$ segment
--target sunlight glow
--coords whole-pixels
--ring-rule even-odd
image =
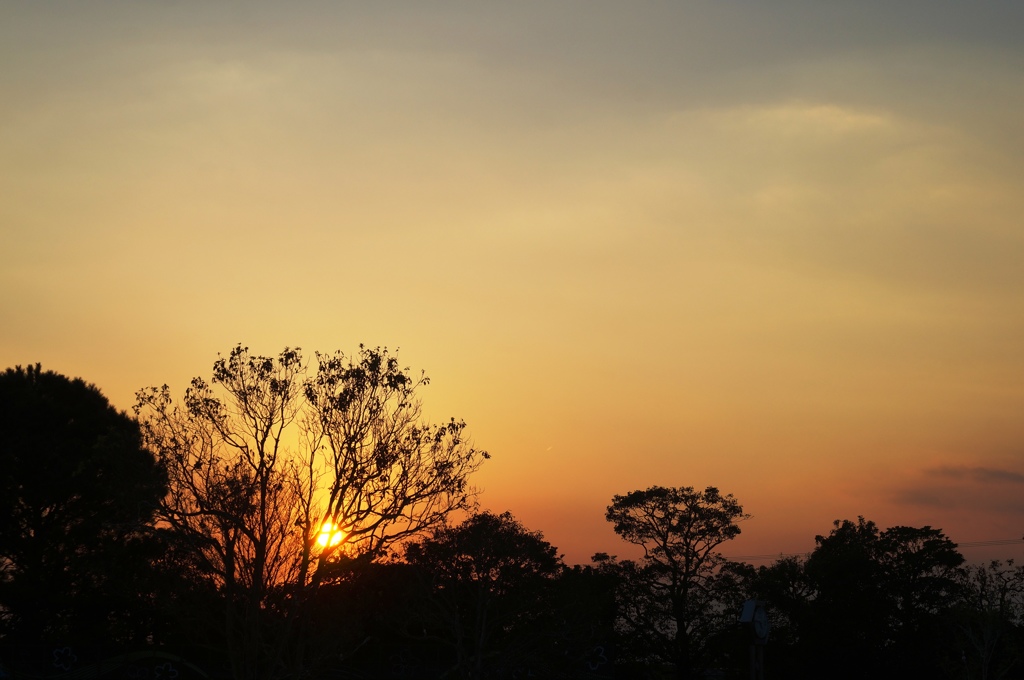
[[[344,536],[344,532],[340,530],[336,524],[328,520],[324,522],[321,528],[320,533],[317,539],[317,543],[323,547],[332,547],[340,543]]]

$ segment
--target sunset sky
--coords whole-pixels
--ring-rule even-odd
[[[586,562],[595,551],[628,554],[602,517],[612,495],[650,486],[713,485],[736,496],[751,515],[727,555],[805,552],[839,517],[943,528],[957,542],[1022,538],[1024,515],[1024,2],[727,0],[660,2],[205,2],[186,0],[0,1],[0,368],[30,363],[96,383],[118,408],[129,409],[140,387],[168,383],[178,393],[239,341],[262,355],[297,345],[308,351],[355,350],[359,343],[396,347],[403,362],[432,376],[423,400],[431,418],[465,418],[476,444],[494,455],[475,479],[483,508],[510,511],[561,549],[569,563]],[[998,556],[1024,558],[1020,546],[1002,548]]]

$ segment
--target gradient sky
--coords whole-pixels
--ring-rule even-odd
[[[612,495],[651,485],[715,486],[738,497],[752,516],[726,554],[803,552],[840,517],[943,528],[956,541],[1021,538],[1024,526],[1024,3],[1010,2],[784,0],[676,2],[203,2],[187,0],[0,2],[0,367],[30,363],[95,382],[119,408],[130,408],[137,388],[168,383],[178,392],[238,341],[265,355],[296,344],[310,353],[385,344],[434,380],[423,396],[431,417],[464,417],[477,444],[494,455],[476,478],[484,508],[510,511],[579,563],[596,551],[628,554],[602,517]]]

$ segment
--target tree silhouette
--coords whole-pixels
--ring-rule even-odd
[[[654,487],[614,496],[605,517],[623,539],[644,549],[644,557],[637,563],[627,561],[617,565],[623,582],[620,614],[624,630],[643,654],[655,656],[673,664],[678,678],[693,678],[709,640],[722,628],[724,619],[736,618],[720,597],[732,583],[732,579],[720,579],[718,572],[725,560],[716,548],[740,534],[739,522],[749,517],[731,494],[723,495],[713,486],[699,492],[692,487]]]
[[[996,560],[982,565],[971,565],[962,573],[963,599],[957,608],[957,636],[964,671],[983,680],[1005,677],[1015,668],[1019,669],[1024,657],[1024,566],[1015,565],[1012,559],[1004,562]]]
[[[454,660],[448,673],[453,677],[473,678],[496,677],[505,674],[539,672],[544,665],[543,648],[551,644],[550,630],[553,618],[550,603],[553,579],[564,568],[555,548],[539,533],[527,531],[508,511],[499,515],[484,511],[470,517],[458,526],[438,528],[429,537],[406,547],[406,560],[430,577],[431,605],[425,627],[448,644],[454,652]]]
[[[961,567],[963,559],[952,542],[938,528],[897,526],[881,531],[875,523],[859,517],[857,521],[837,520],[828,536],[816,536],[816,548],[805,561],[789,558],[758,570],[750,580],[753,592],[770,603],[775,621],[773,657],[789,677],[906,677],[921,674],[939,675],[954,634],[949,622],[950,613],[963,598]]]
[[[227,607],[225,628],[235,677],[247,680],[284,675],[303,669],[304,607],[340,555],[383,556],[393,544],[440,524],[451,510],[469,507],[474,495],[467,478],[488,454],[472,447],[464,438],[462,421],[435,425],[422,422],[418,390],[429,382],[425,375],[415,379],[386,349],[361,347],[355,356],[317,354],[316,366],[310,370],[298,349],[284,349],[276,358],[253,355],[238,345],[214,363],[211,381],[195,377],[178,406],[166,386],[139,391],[135,409],[147,441],[169,470],[170,490],[161,508],[161,517],[190,545],[198,563],[223,594]]]
[[[95,386],[42,369],[38,365],[8,369],[0,375],[0,631],[8,641],[82,643],[93,644],[143,639],[150,629],[152,612],[146,603],[151,522],[167,483],[155,457],[143,448],[138,427],[130,417],[112,407]]]

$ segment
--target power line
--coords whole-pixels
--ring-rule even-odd
[[[754,555],[726,556],[726,559],[733,561],[757,561],[788,558],[793,557],[809,557],[812,552],[802,552],[800,553],[781,553]]]
[[[726,556],[726,559],[733,561],[759,561],[781,559],[795,557],[801,557],[806,558],[810,556],[811,552],[788,553],[779,553],[752,555],[748,555]],[[1020,545],[1024,546],[1024,538],[1020,539],[997,539],[982,541],[965,542],[956,544],[957,549],[987,547],[994,547],[1010,545]]]
[[[956,544],[958,548],[968,548],[983,547],[1007,545],[1013,545],[1024,544],[1024,539],[996,539],[996,540],[969,542]]]

